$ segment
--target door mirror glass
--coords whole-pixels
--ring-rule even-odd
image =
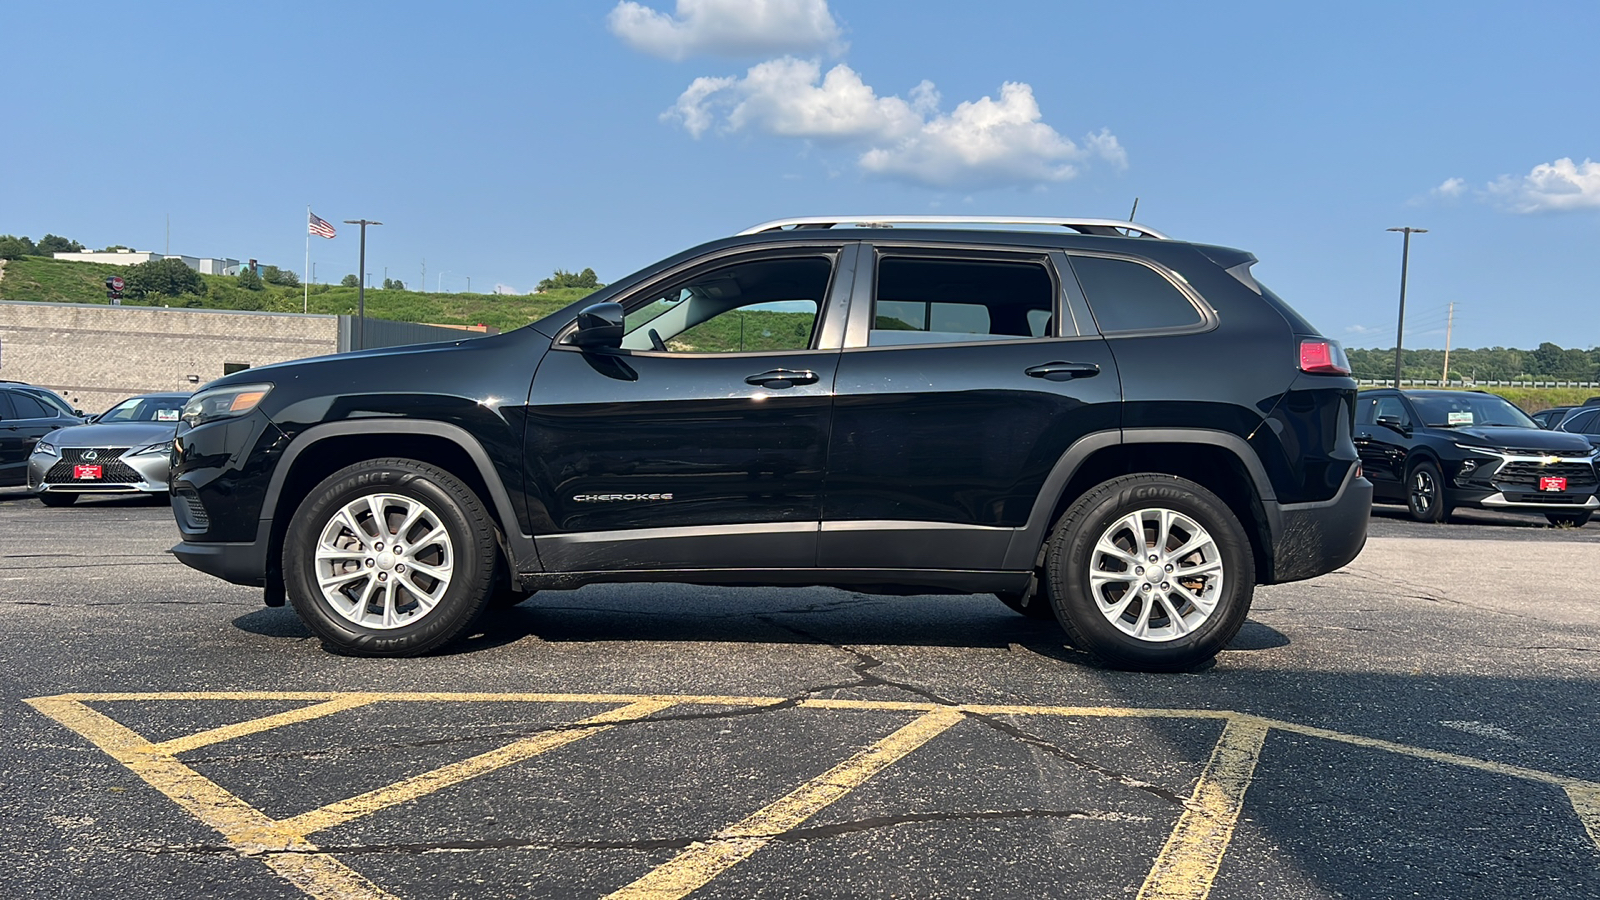
[[[1407,430],[1401,417],[1393,415],[1379,415],[1376,421],[1378,425],[1389,428],[1397,432],[1403,433]]]
[[[604,302],[588,306],[579,313],[576,321],[577,327],[567,340],[570,344],[584,348],[619,348],[622,342],[624,323],[624,310],[620,304],[613,302]]]

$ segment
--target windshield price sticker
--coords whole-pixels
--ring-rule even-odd
[[[1447,424],[1451,426],[1468,425],[1473,424],[1474,418],[1473,413],[1469,411],[1451,411],[1447,413]]]
[[[166,422],[174,422],[179,420],[180,416],[180,411],[175,409],[162,409],[157,411],[157,421]]]

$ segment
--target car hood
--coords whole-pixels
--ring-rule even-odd
[[[1457,442],[1489,449],[1516,451],[1530,451],[1534,455],[1548,455],[1570,454],[1587,456],[1593,449],[1587,440],[1580,435],[1536,429],[1497,427],[1461,427],[1449,430]]]
[[[172,439],[175,435],[177,423],[143,422],[126,423],[86,424],[58,429],[47,437],[48,441],[58,447],[82,448],[87,447],[124,447],[137,448]]]

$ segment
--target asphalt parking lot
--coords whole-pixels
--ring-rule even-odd
[[[1100,670],[1065,645],[1057,628],[1017,616],[990,597],[881,598],[826,589],[769,590],[626,584],[547,594],[491,617],[464,647],[424,660],[357,660],[326,655],[290,611],[185,568],[164,552],[177,538],[168,509],[133,500],[98,500],[47,510],[18,490],[0,488],[0,786],[0,897],[1112,897],[1183,898],[1600,897],[1600,538],[1600,525],[1554,530],[1537,518],[1467,512],[1458,524],[1422,527],[1380,507],[1366,552],[1350,567],[1312,582],[1259,589],[1250,623],[1210,668],[1165,677]]]

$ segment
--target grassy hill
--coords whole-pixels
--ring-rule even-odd
[[[366,311],[369,316],[400,321],[466,325],[485,324],[505,331],[522,326],[589,294],[590,289],[568,288],[535,295],[509,295],[370,290],[366,290]],[[24,256],[8,263],[0,280],[0,300],[106,304],[104,278],[126,272],[125,267]],[[207,285],[207,294],[152,298],[146,301],[124,300],[125,305],[170,306],[297,313],[302,311],[302,287],[266,285],[259,292],[241,288],[235,277],[202,275]],[[327,285],[310,285],[306,312],[328,314],[356,314],[358,289]]]

